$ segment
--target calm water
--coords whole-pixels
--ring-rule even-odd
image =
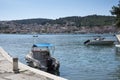
[[[70,80],[120,80],[120,56],[115,53],[115,49],[114,45],[112,46],[87,46],[83,45],[83,43],[85,40],[93,38],[97,36],[104,36],[105,38],[112,39],[116,41],[116,39],[114,36],[106,34],[101,35],[99,34],[80,34],[75,35],[69,34],[71,35],[39,35],[38,38],[35,39],[37,43],[42,43],[44,42],[51,43],[55,45],[55,51],[53,55],[55,57],[59,60],[61,65],[60,68],[60,76],[67,78]],[[20,61],[24,63],[25,63],[25,59],[24,58],[25,56],[29,51],[30,50],[33,43],[34,42],[33,35],[22,35],[4,34],[0,34],[0,46],[2,46],[11,56],[16,57],[16,56],[19,57]]]

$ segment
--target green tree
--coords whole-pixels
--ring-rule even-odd
[[[119,1],[119,2],[117,6],[113,6],[111,12],[111,14],[116,16],[116,26],[119,27],[120,27],[120,0]]]

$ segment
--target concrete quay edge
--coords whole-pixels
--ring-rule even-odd
[[[36,69],[28,66],[20,62],[18,62],[19,69],[24,70],[22,71],[27,70],[28,70],[35,73],[46,77],[54,80],[69,80],[64,78],[48,73],[37,69]],[[10,62],[13,63],[13,58],[1,47],[0,46],[0,51],[3,56]]]

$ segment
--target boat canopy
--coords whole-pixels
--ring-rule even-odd
[[[53,45],[54,44],[46,43],[39,43],[37,44],[33,44],[33,47],[52,47]]]

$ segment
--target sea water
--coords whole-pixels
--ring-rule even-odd
[[[55,49],[54,54],[51,55],[58,59],[59,62],[60,60],[60,76],[66,78],[70,80],[119,80],[120,78],[120,56],[116,54],[114,45],[108,46],[87,46],[83,44],[86,40],[95,38],[99,36],[112,40],[116,41],[116,39],[114,35],[110,34],[48,34],[38,35],[38,37],[33,37],[33,35],[25,34],[0,34],[0,46],[1,46],[13,57],[18,57],[21,62],[25,64],[26,64],[25,59],[26,54],[28,54],[32,47],[33,43],[51,43],[55,45]]]

